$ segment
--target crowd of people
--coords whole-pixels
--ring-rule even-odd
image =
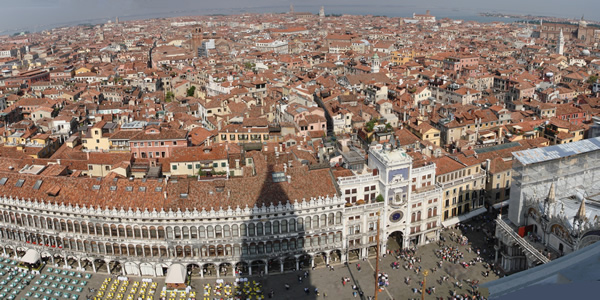
[[[448,270],[456,270],[456,268],[448,268],[445,273],[436,280],[427,284],[422,280],[425,267],[422,263],[422,255],[415,246],[394,251],[388,250],[388,255],[392,255],[396,259],[389,264],[393,270],[399,270],[401,264],[405,271],[409,271],[408,276],[403,276],[404,282],[413,294],[427,293],[427,295],[435,295],[437,299],[446,299],[447,295],[436,295],[436,287],[448,289],[451,299],[484,299],[479,290],[479,280],[459,279],[467,271],[448,274]],[[437,244],[439,248],[435,249],[434,253],[438,260],[435,265],[429,269],[431,275],[444,268],[445,264],[459,265],[466,269],[480,263],[484,268],[480,276],[487,277],[492,271],[499,276],[500,272],[492,263],[486,263],[482,255],[488,254],[486,247],[491,247],[491,242],[476,246],[469,243],[469,239],[462,233],[484,230],[485,227],[493,224],[491,219],[487,220],[482,216],[478,220],[482,225],[459,224],[443,230]],[[471,258],[466,258],[465,252],[476,255]],[[417,278],[416,283],[410,277]],[[490,241],[486,236],[484,242]]]
[[[377,277],[377,286],[379,287],[380,299],[388,299],[384,293],[390,295],[389,299],[410,298],[420,298],[422,293],[426,293],[426,298],[447,299],[458,299],[485,300],[479,289],[479,282],[492,274],[499,275],[501,271],[488,259],[493,257],[491,248],[493,244],[490,237],[475,235],[476,239],[471,242],[467,236],[472,232],[494,232],[492,219],[480,218],[471,224],[459,224],[443,229],[436,244],[431,244],[425,247],[417,247],[412,245],[406,248],[394,250],[390,249],[379,259],[387,264],[385,269],[390,270],[389,275],[380,268]],[[339,282],[345,296],[367,299],[372,297],[358,283],[356,276],[361,277],[363,265],[367,267],[369,273],[374,267],[364,259],[347,265],[340,269],[348,269],[351,277],[342,276]],[[325,293],[319,291],[317,287],[307,287],[309,272],[304,270],[298,273],[298,283],[307,295],[314,295],[319,297],[326,297]],[[407,293],[397,293],[397,279],[403,280],[406,288]],[[290,291],[290,285],[285,282],[285,289]],[[336,271],[328,264],[328,270],[332,272]],[[428,270],[426,279],[423,271]],[[477,265],[477,270],[471,269]],[[272,293],[267,295],[273,297]]]

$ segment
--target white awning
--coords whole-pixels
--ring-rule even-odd
[[[471,218],[484,213],[487,211],[485,207],[481,207],[468,213],[443,221],[442,224],[444,227],[448,227],[460,222],[465,221],[471,219]]]
[[[168,267],[167,274],[165,281],[165,283],[169,284],[181,284],[185,283],[186,276],[187,272],[184,266],[180,264],[174,264]]]
[[[501,207],[507,207],[509,204],[510,200],[506,200],[504,201],[493,205],[494,210],[495,209],[499,209]]]
[[[37,251],[33,249],[29,249],[21,259],[22,262],[24,263],[33,264],[37,263],[40,259],[40,255]]]

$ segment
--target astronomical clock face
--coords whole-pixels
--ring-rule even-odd
[[[403,217],[403,213],[400,211],[394,211],[390,216],[390,221],[393,222],[399,222]]]

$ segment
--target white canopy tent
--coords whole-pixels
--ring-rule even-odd
[[[184,266],[180,264],[174,264],[168,267],[167,274],[165,281],[166,284],[185,284],[185,283],[187,272]]]
[[[29,249],[21,259],[21,260],[23,263],[32,264],[36,264],[40,259],[41,258],[39,252],[33,249]]]
[[[460,222],[466,221],[474,217],[484,213],[487,211],[486,208],[482,207],[467,213],[450,219],[448,219],[442,222],[443,227],[448,227],[456,224]]]

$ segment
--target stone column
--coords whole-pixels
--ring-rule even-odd
[[[280,272],[283,273],[284,271],[284,264],[283,260],[280,260]]]
[[[265,275],[269,274],[268,273],[268,265],[269,264],[265,263],[264,270]]]
[[[66,256],[64,256],[65,269],[68,265],[68,261]]]
[[[111,273],[110,265],[110,262],[106,262],[107,271],[109,275],[113,275]]]
[[[203,278],[204,278],[203,266],[200,266],[200,277]]]
[[[216,264],[215,268],[216,272],[216,277],[219,278],[220,276],[220,264],[218,267]]]
[[[80,271],[82,268],[81,261],[79,258],[78,263],[78,264]]]
[[[330,263],[330,256],[327,252],[325,255],[326,261],[326,265],[329,265]]]
[[[299,261],[297,257],[295,261],[296,263],[296,270],[297,270],[301,269],[299,267]]]
[[[92,264],[93,272],[96,273],[97,272],[94,261],[92,259]]]
[[[249,276],[253,275],[252,274],[252,268],[250,264],[248,267],[249,274],[248,272]]]

